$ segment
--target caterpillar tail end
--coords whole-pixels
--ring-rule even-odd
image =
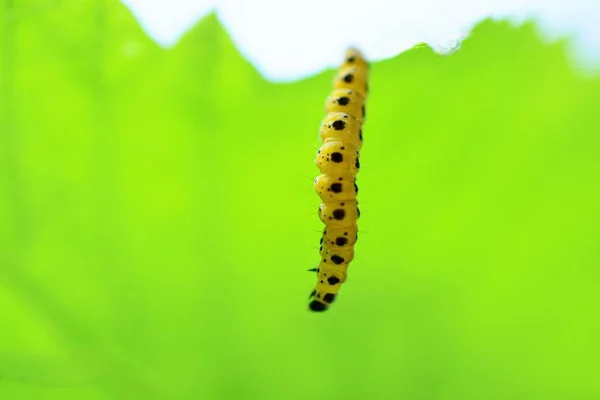
[[[328,309],[328,306],[324,303],[317,300],[312,300],[309,304],[309,310],[313,312],[322,312]]]
[[[346,58],[353,57],[357,57],[365,59],[362,53],[357,46],[351,45],[346,48],[345,55]]]
[[[360,68],[367,69],[369,68],[369,63],[366,59],[361,51],[356,47],[348,47],[345,53],[345,61],[343,65],[351,65],[353,64],[359,66]]]
[[[321,312],[327,310],[328,306],[328,305],[322,302],[312,298],[316,295],[317,291],[316,289],[311,292],[311,293],[309,297],[309,300],[314,299],[309,303],[309,310],[315,312]]]
[[[310,302],[309,305],[309,310],[313,312],[321,312],[326,311],[329,307],[334,301],[337,295],[333,293],[327,293],[323,296],[320,295],[317,289],[314,289],[311,293],[309,297]]]

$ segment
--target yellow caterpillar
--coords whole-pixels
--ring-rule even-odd
[[[327,114],[320,126],[320,137],[323,143],[317,153],[316,164],[321,173],[315,180],[314,188],[322,200],[318,214],[325,226],[320,244],[320,252],[321,260],[318,267],[312,270],[317,272],[317,284],[310,296],[309,310],[314,311],[325,311],[335,299],[342,283],[346,280],[347,269],[354,256],[354,246],[357,240],[357,221],[360,215],[357,199],[358,187],[356,183],[356,176],[360,168],[359,157],[362,144],[362,127],[365,117],[365,101],[368,90],[368,63],[357,49],[349,49],[334,81],[334,89],[325,101],[325,110]]]

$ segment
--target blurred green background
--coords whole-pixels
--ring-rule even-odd
[[[0,19],[0,399],[490,399],[600,399],[599,345],[600,173],[600,80],[581,79],[567,65],[564,43],[543,44],[532,25],[517,27],[490,21],[480,24],[456,55],[440,57],[424,47],[372,65],[371,90],[359,178],[361,211],[360,236],[348,281],[330,312],[316,315],[307,312],[307,299],[316,278],[305,271],[317,264],[321,225],[316,212],[319,202],[311,184],[318,171],[313,163],[324,100],[331,89],[332,70],[293,84],[267,83],[237,51],[214,15],[203,20],[171,50],[161,50],[144,34],[127,9],[116,0],[65,2],[5,0]]]

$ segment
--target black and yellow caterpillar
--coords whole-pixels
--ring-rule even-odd
[[[360,168],[359,158],[363,140],[362,127],[365,117],[365,102],[368,89],[368,63],[357,49],[349,49],[334,81],[334,89],[327,99],[325,105],[326,116],[320,125],[320,137],[323,143],[317,153],[316,164],[321,173],[315,180],[314,188],[322,200],[318,213],[321,220],[325,225],[320,243],[320,253],[321,259],[318,267],[312,270],[317,272],[317,284],[310,296],[309,310],[314,311],[324,311],[335,300],[341,285],[346,279],[348,266],[354,257],[354,246],[357,240],[357,221],[360,215],[357,199],[358,189],[356,182],[356,176]]]

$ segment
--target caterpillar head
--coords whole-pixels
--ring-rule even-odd
[[[368,92],[367,75],[367,70],[354,66],[348,66],[340,69],[334,80],[334,89],[349,89],[354,91],[361,95],[364,98]]]
[[[324,202],[328,201],[355,200],[358,190],[358,188],[352,175],[339,176],[335,176],[327,174],[321,174],[315,180],[314,189]]]
[[[327,225],[327,227],[341,228],[348,227],[355,225],[360,215],[357,200],[349,200],[351,201],[327,202],[321,203],[318,211],[319,217],[323,223]]]
[[[325,142],[317,152],[316,163],[322,174],[327,174],[339,176],[348,175],[356,175],[360,169],[359,154],[357,150],[352,146],[336,140],[332,139]]]
[[[319,136],[324,143],[328,139],[337,139],[343,142],[349,143],[358,150],[361,149],[363,140],[362,137],[362,127],[360,122],[346,113],[340,112],[332,112],[327,114],[321,124]]]
[[[332,93],[327,97],[325,104],[325,109],[326,113],[337,112],[342,112],[351,116],[358,120],[361,125],[364,121],[364,118],[366,113],[365,108],[365,99],[356,92],[350,89],[334,89]]]

